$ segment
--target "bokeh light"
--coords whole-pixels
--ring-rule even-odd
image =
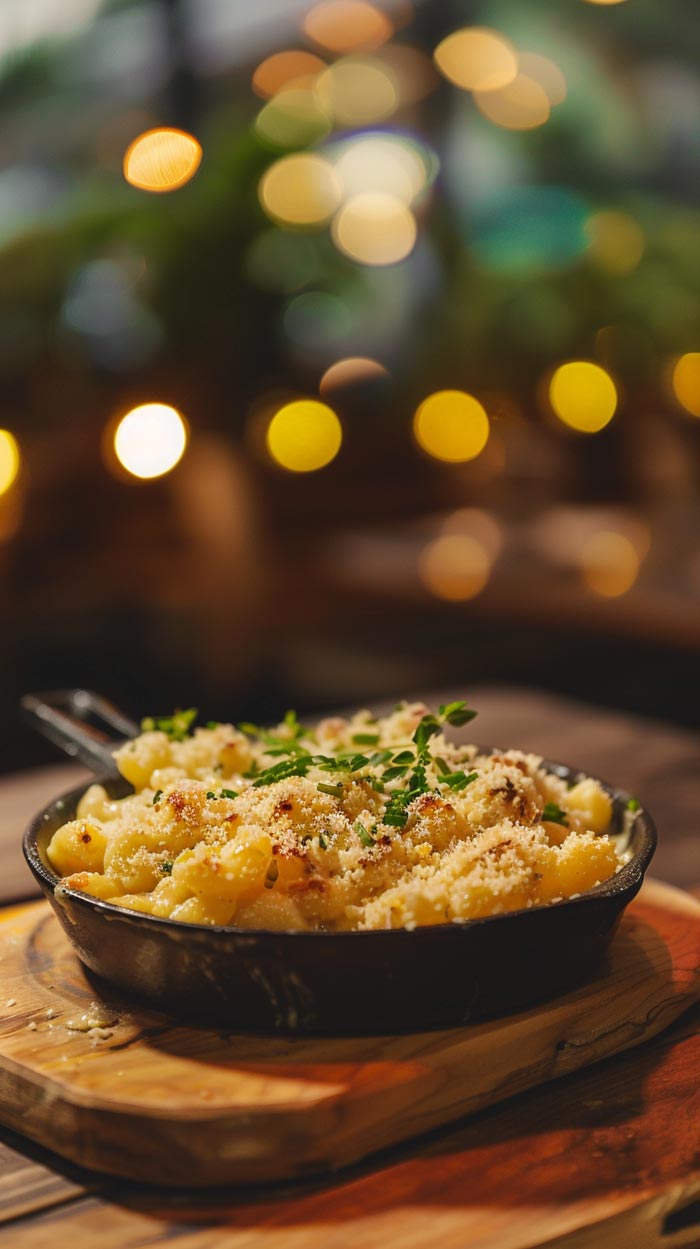
[[[391,70],[376,57],[343,57],[317,77],[314,89],[320,106],[342,126],[362,127],[386,120],[397,108],[399,101],[398,90]]]
[[[376,360],[368,357],[347,357],[337,361],[326,370],[319,382],[319,391],[323,396],[335,390],[368,382],[378,379],[384,379],[390,376],[388,370]]]
[[[527,130],[534,129],[546,123],[550,115],[550,102],[546,90],[539,82],[525,74],[520,73],[505,86],[497,90],[478,90],[474,92],[474,100],[481,113],[492,122],[501,127],[514,130]]]
[[[559,66],[549,58],[539,53],[527,52],[520,52],[518,56],[518,64],[519,72],[538,83],[546,93],[549,103],[553,107],[561,103],[566,99],[567,87],[565,76]]]
[[[163,193],[175,190],[187,183],[196,173],[202,158],[202,150],[200,144],[192,135],[177,129],[161,128],[148,131],[136,138],[129,146],[124,156],[123,167],[124,176],[129,183],[137,188],[157,193]]]
[[[580,565],[581,575],[586,585],[596,593],[604,597],[619,597],[628,591],[637,579],[640,561],[637,551],[629,538],[619,532],[603,530],[591,535],[584,544],[580,553]]]
[[[335,53],[346,53],[356,51],[368,51],[378,48],[393,35],[393,25],[387,14],[366,0],[323,0],[311,9],[304,20],[303,30],[317,44]]]
[[[377,59],[389,70],[398,92],[400,106],[406,107],[422,100],[439,86],[440,80],[432,60],[422,49],[406,44],[389,43],[376,54]]]
[[[415,217],[409,208],[398,197],[382,192],[365,192],[351,197],[338,212],[332,223],[332,236],[336,245],[345,255],[365,265],[382,266],[393,264],[405,259],[413,249],[417,234]]]
[[[448,515],[443,524],[442,529],[443,534],[466,534],[475,539],[486,551],[492,561],[499,555],[503,545],[503,533],[498,523],[492,515],[479,508],[468,507],[458,509]]]
[[[281,158],[269,167],[261,179],[259,186],[259,199],[266,213],[275,220],[290,225],[309,226],[320,225],[329,220],[339,205],[341,198],[341,184],[333,166],[320,156],[309,153],[301,153]]]
[[[491,561],[488,551],[478,539],[466,533],[449,533],[438,537],[425,548],[420,558],[419,573],[426,588],[437,597],[451,601],[466,601],[478,595],[484,588],[490,575]]]
[[[674,393],[678,401],[686,411],[695,416],[700,416],[700,352],[690,352],[681,356],[676,363],[672,375],[672,381]]]
[[[253,75],[252,84],[254,91],[263,98],[271,98],[287,87],[309,87],[317,75],[325,69],[325,62],[318,56],[307,51],[295,50],[279,51],[266,58],[256,69]]]
[[[483,406],[473,395],[457,390],[443,390],[430,395],[419,406],[414,416],[413,428],[416,439],[421,448],[431,456],[447,462],[465,462],[476,458],[486,446],[490,430],[489,418]]]
[[[341,180],[345,196],[351,196],[366,192],[382,192],[393,196],[407,204],[411,203],[426,185],[428,172],[417,145],[407,139],[389,134],[378,133],[356,138],[340,146],[339,153],[335,160],[335,168]]]
[[[585,230],[590,241],[588,250],[589,254],[601,268],[613,274],[626,274],[635,269],[643,256],[645,245],[645,238],[643,230],[636,220],[628,214],[617,210],[604,210],[591,215],[586,223]]]
[[[502,88],[514,80],[518,72],[518,59],[515,47],[505,38],[496,31],[481,27],[468,27],[452,33],[437,46],[434,53],[436,62],[443,75],[460,88],[473,91],[477,90],[486,92]]]
[[[264,106],[256,118],[255,128],[260,137],[268,143],[278,147],[301,147],[317,142],[326,136],[332,128],[332,119],[313,91],[307,88],[289,88],[281,91]]]
[[[342,428],[336,413],[327,405],[311,398],[289,402],[276,412],[269,425],[266,438],[268,452],[278,465],[293,472],[310,472],[323,468],[333,460],[338,453],[342,442]]]
[[[118,461],[128,473],[140,479],[152,479],[162,476],[172,470],[181,459],[187,446],[188,432],[186,422],[177,409],[162,403],[147,403],[136,407],[124,415],[117,425],[114,434],[114,448]]]
[[[11,487],[18,476],[21,460],[18,442],[11,432],[5,429],[0,429],[0,496],[6,493]]]
[[[563,423],[580,432],[595,433],[604,428],[614,416],[618,401],[617,390],[611,377],[601,366],[589,361],[572,361],[560,365],[554,372],[549,383],[549,398],[553,411]]]

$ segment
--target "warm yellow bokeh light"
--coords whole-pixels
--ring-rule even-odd
[[[518,69],[517,51],[511,42],[495,31],[481,27],[470,27],[455,32],[443,40],[437,47],[434,54],[437,65],[446,78],[462,89],[488,92],[502,88],[515,79]]]
[[[612,378],[601,366],[589,361],[572,361],[557,367],[550,381],[549,396],[552,409],[562,422],[579,432],[592,433],[600,431],[609,423],[616,411],[618,399],[616,388]]]
[[[488,513],[480,509],[470,507],[458,509],[448,515],[443,524],[442,528],[443,534],[457,534],[470,536],[483,546],[492,560],[496,558],[500,552],[503,544],[503,534],[497,521]]]
[[[695,416],[700,416],[700,352],[691,352],[685,354],[677,361],[673,370],[672,380],[674,393],[679,403],[690,413]]]
[[[588,538],[581,550],[579,558],[580,562],[581,576],[590,589],[603,597],[617,597],[628,591],[637,579],[640,560],[631,540],[619,532],[609,531],[599,531]]]
[[[413,249],[418,234],[414,215],[403,202],[394,196],[381,192],[367,192],[351,197],[334,218],[332,226],[332,236],[336,245],[345,255],[363,264],[374,266],[384,266],[399,262],[407,257]]]
[[[589,254],[601,268],[615,274],[625,274],[632,271],[639,263],[644,252],[645,238],[642,228],[629,214],[615,210],[605,210],[593,214],[586,222],[586,233],[589,239]]]
[[[422,581],[428,590],[438,597],[452,601],[465,601],[474,597],[485,587],[490,574],[491,562],[487,549],[475,538],[467,534],[452,533],[440,536],[427,546],[421,556],[419,570]]]
[[[312,89],[301,87],[290,87],[282,90],[266,103],[258,115],[255,124],[256,132],[268,143],[282,148],[300,147],[317,142],[327,136],[332,128],[332,119]]]
[[[314,88],[320,107],[341,126],[361,127],[386,120],[395,110],[399,102],[397,87],[390,69],[377,59],[366,57],[345,57],[326,69],[317,79]]]
[[[544,90],[551,106],[556,106],[565,100],[567,93],[566,80],[562,71],[552,60],[538,53],[528,52],[520,52],[518,57],[519,67],[519,72],[538,83]]]
[[[327,369],[321,378],[319,384],[320,394],[325,395],[335,390],[383,378],[388,378],[389,374],[387,369],[377,361],[368,357],[347,357],[336,362]]]
[[[192,135],[176,129],[162,128],[147,131],[132,142],[125,153],[123,164],[124,178],[135,187],[152,192],[161,193],[172,191],[187,183],[196,173],[202,158],[202,147]]]
[[[477,399],[468,393],[456,390],[443,390],[430,395],[419,406],[414,416],[413,428],[416,439],[421,448],[431,456],[449,462],[465,462],[476,458],[483,450],[487,443],[490,431],[489,419],[483,406]]]
[[[252,84],[254,91],[263,98],[271,98],[284,89],[294,86],[309,87],[316,76],[326,68],[325,62],[321,58],[310,52],[298,50],[289,50],[276,53],[268,57],[258,66],[253,75]]]
[[[312,8],[305,18],[303,28],[306,34],[316,43],[334,53],[346,53],[356,51],[368,51],[378,48],[393,35],[393,25],[387,14],[366,0],[323,0]]]
[[[320,225],[328,221],[339,205],[341,198],[341,184],[333,166],[321,157],[310,153],[301,153],[282,158],[269,167],[259,183],[259,198],[264,210],[273,220],[292,225]]]
[[[303,399],[288,403],[275,414],[267,430],[266,441],[269,454],[283,468],[296,472],[310,472],[323,468],[336,457],[342,442],[342,428],[336,413],[325,404],[313,399]]]
[[[188,432],[184,419],[177,409],[163,403],[146,403],[131,410],[119,421],[114,434],[114,450],[121,465],[130,474],[140,479],[152,479],[162,476],[172,470],[181,459],[187,446]]]
[[[367,192],[384,192],[408,204],[421,192],[427,181],[426,166],[418,152],[408,141],[389,135],[372,135],[356,139],[344,146],[335,162],[335,168],[341,180],[345,197]]]
[[[6,493],[14,483],[18,475],[21,461],[19,447],[17,441],[11,432],[5,429],[0,429],[0,496]]]
[[[514,80],[504,87],[497,90],[474,91],[474,100],[481,113],[492,122],[504,128],[516,130],[527,130],[534,129],[546,123],[550,115],[550,103],[546,90],[538,81],[520,72]]]

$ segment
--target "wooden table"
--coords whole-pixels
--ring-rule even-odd
[[[177,1243],[183,1249],[328,1249],[420,1249],[434,1243],[444,1249],[518,1249],[539,1245],[617,1249],[700,1246],[700,1007],[651,1044],[517,1098],[460,1125],[384,1155],[337,1178],[302,1186],[210,1194],[171,1193],[103,1179],[76,1169],[8,1134],[0,1132],[0,1238],[14,1249],[100,1244],[100,1249],[124,1249]],[[619,714],[591,709],[538,693],[491,688],[472,692],[471,703],[480,709],[477,741],[518,745],[580,766],[637,793],[656,815],[661,840],[654,874],[688,889],[700,883],[700,831],[698,827],[700,736]],[[79,782],[84,772],[69,764],[0,780],[0,896],[6,903],[35,894],[18,851],[19,834],[28,814],[58,790]]]

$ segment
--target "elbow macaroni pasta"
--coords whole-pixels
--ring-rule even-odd
[[[413,733],[429,711],[421,704],[401,704],[387,717],[375,721],[367,712],[321,721],[311,732],[288,719],[275,730],[246,734],[230,724],[198,729],[180,741],[155,728],[115,752],[116,764],[135,793],[114,801],[98,783],[86,790],[74,819],[55,832],[47,854],[63,885],[134,910],[190,923],[264,929],[374,929],[448,923],[548,903],[580,893],[616,873],[624,859],[607,833],[612,817],[611,798],[597,781],[585,777],[568,789],[565,781],[544,771],[540,757],[515,751],[480,754],[474,746],[455,745],[433,729],[428,753],[420,757]]]

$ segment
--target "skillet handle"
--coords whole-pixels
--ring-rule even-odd
[[[97,774],[115,771],[112,751],[126,739],[134,737],[140,733],[139,726],[107,700],[90,690],[70,689],[27,694],[22,697],[20,705],[24,717],[35,729],[70,756],[78,759]],[[105,732],[103,725],[111,731]]]

